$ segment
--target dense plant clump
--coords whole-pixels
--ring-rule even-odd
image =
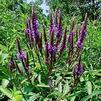
[[[67,36],[67,27],[64,28],[66,29],[63,29],[62,18],[63,20],[62,15],[59,9],[53,14],[54,13],[50,13],[50,24],[48,28],[48,31],[45,30],[47,30],[45,25],[43,25],[43,32],[40,33],[39,30],[39,25],[37,16],[36,16],[34,8],[33,7],[31,17],[28,17],[26,21],[26,25],[25,34],[26,44],[28,51],[26,52],[21,48],[21,44],[19,38],[16,38],[17,54],[16,56],[18,60],[14,59],[12,55],[10,61],[9,65],[9,70],[14,73],[17,73],[12,71],[13,69],[17,68],[18,72],[17,76],[18,75],[22,76],[26,74],[28,80],[30,85],[36,86],[38,82],[35,79],[33,82],[33,74],[30,70],[31,68],[31,70],[36,67],[36,63],[38,62],[40,66],[39,71],[39,73],[42,77],[42,82],[43,84],[48,86],[46,93],[49,94],[49,92],[54,91],[55,87],[57,87],[57,84],[53,84],[55,83],[55,73],[58,72],[62,77],[59,81],[59,82],[63,82],[63,81],[66,76],[67,72],[73,71],[74,72],[70,75],[72,76],[73,74],[72,80],[70,80],[70,84],[71,88],[70,89],[64,96],[69,94],[77,85],[79,82],[80,76],[83,74],[85,66],[84,65],[82,62],[81,57],[82,53],[81,53],[84,46],[84,42],[87,32],[86,26],[87,20],[87,14],[86,14],[83,22],[81,27],[78,32],[75,32],[74,27],[75,26],[74,22],[74,18],[72,18],[70,30],[69,34]],[[68,70],[64,71],[64,74],[61,74],[61,70],[59,71],[55,70],[58,69],[58,65],[59,66],[63,66],[62,69],[65,68]],[[25,73],[19,66],[18,62],[15,62],[19,60],[22,64],[22,66],[24,67]],[[37,87],[35,91],[40,92]],[[45,92],[44,91],[43,87],[41,90],[42,90],[41,93]],[[64,60],[61,58],[65,57],[65,59]],[[59,64],[59,61],[63,61],[61,62]],[[75,61],[77,63],[74,65]],[[30,59],[33,58],[33,60]],[[55,97],[54,95],[53,99]],[[31,65],[30,63],[31,61]],[[65,73],[66,71],[66,75]]]
[[[45,26],[44,24],[43,27],[43,34],[38,32],[38,20],[34,10],[33,8],[31,17],[27,19],[26,23],[25,36],[27,44],[28,49],[31,50],[32,53],[32,55],[34,50],[37,56],[39,61],[41,62],[40,59],[40,53],[43,58],[44,58],[45,62],[44,62],[47,66],[47,75],[50,75],[54,66],[63,53],[66,48],[70,51],[68,51],[66,52],[67,58],[65,62],[70,65],[74,62],[73,59],[78,62],[79,61],[79,63],[78,67],[82,67],[79,60],[78,59],[81,57],[81,52],[83,48],[84,40],[87,33],[86,29],[87,15],[86,13],[85,18],[80,29],[79,33],[75,33],[74,30],[74,19],[73,19],[68,37],[67,36],[67,29],[66,27],[64,31],[63,29],[62,22],[62,16],[60,10],[56,10],[55,15],[50,14],[50,24],[48,33],[50,34],[46,35]],[[22,63],[24,68],[25,68],[25,71],[28,70],[30,65],[28,61],[28,52],[27,54],[21,49],[19,40],[18,37],[16,41],[18,50],[17,57]],[[76,71],[74,70],[75,73],[73,74],[77,75],[80,73],[76,74]],[[75,35],[76,37],[76,41],[74,41]],[[49,37],[49,40],[47,40],[47,37]],[[44,72],[44,69],[41,70]],[[42,38],[44,39],[42,42]],[[35,65],[35,61],[33,61],[34,63]],[[34,54],[33,57],[34,59]],[[15,63],[11,64],[12,65]],[[68,44],[68,48],[67,46]],[[43,48],[44,46],[44,50]]]
[[[38,23],[40,22],[39,17],[36,13],[36,9],[32,6],[32,12],[30,16],[26,18],[25,30],[22,29],[24,33],[20,37],[18,34],[13,43],[15,48],[14,49],[14,50],[10,52],[10,57],[7,58],[7,62],[3,64],[3,61],[1,65],[9,68],[3,68],[1,74],[5,79],[2,80],[0,87],[0,93],[2,92],[0,99],[4,99],[6,101],[6,99],[10,99],[12,101],[86,101],[90,99],[93,100],[93,98],[97,99],[101,99],[99,95],[101,94],[99,83],[98,80],[94,83],[90,81],[94,78],[100,78],[100,72],[96,70],[97,71],[90,70],[89,72],[88,65],[84,60],[86,59],[88,60],[91,53],[88,54],[86,51],[90,52],[90,49],[84,47],[89,43],[87,39],[86,38],[89,34],[89,28],[87,19],[88,17],[86,13],[85,16],[82,23],[81,23],[79,27],[78,26],[75,20],[75,17],[73,16],[70,22],[71,24],[70,26],[65,23],[66,21],[59,8],[49,14],[47,24],[45,22],[45,18],[42,24]],[[6,94],[7,98],[4,96]]]

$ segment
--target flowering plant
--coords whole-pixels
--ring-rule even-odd
[[[12,55],[10,61],[9,65],[9,70],[13,73],[15,73],[15,71],[11,71],[16,68],[17,68],[18,72],[17,71],[17,75],[23,76],[26,78],[27,76],[28,84],[32,86],[33,86],[33,88],[32,92],[42,93],[44,95],[49,95],[47,96],[51,98],[52,92],[57,91],[57,88],[59,85],[60,89],[60,94],[56,95],[52,99],[56,98],[57,100],[62,99],[68,95],[73,91],[80,81],[80,76],[84,73],[85,67],[84,63],[82,61],[82,51],[84,46],[84,42],[87,32],[86,26],[87,20],[87,14],[85,14],[85,16],[84,20],[80,29],[76,29],[80,31],[75,31],[75,24],[74,18],[72,18],[71,23],[69,35],[67,32],[67,25],[64,29],[63,27],[62,18],[63,20],[62,15],[59,9],[54,12],[55,13],[50,13],[50,24],[47,31],[46,27],[47,27],[44,23],[42,26],[43,32],[40,33],[38,19],[34,9],[33,7],[31,17],[28,17],[26,21],[25,36],[27,49],[27,53],[21,48],[21,44],[19,38],[16,39],[17,51],[16,59],[14,59]],[[70,85],[65,92],[65,87],[62,94],[61,96],[62,89],[61,88],[65,82],[68,85]],[[21,62],[24,69],[20,68],[19,66],[19,62]],[[72,78],[68,79],[69,72]],[[22,82],[23,77],[18,79],[21,80]],[[23,97],[26,99],[23,93]],[[68,81],[68,84],[67,82],[63,81]],[[59,99],[58,97],[61,95]],[[37,89],[36,90],[36,91],[33,90]],[[35,75],[36,72],[36,77]],[[47,90],[46,92],[44,91]]]

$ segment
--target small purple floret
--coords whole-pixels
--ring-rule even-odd
[[[81,49],[83,48],[83,41],[82,43],[79,39],[76,43],[77,47]]]
[[[78,77],[78,76],[82,75],[84,71],[84,67],[83,64],[76,64],[73,69],[73,75]]]
[[[54,44],[51,46],[49,45],[48,49],[49,48],[50,55],[51,54],[57,53],[56,52],[56,46]]]
[[[17,54],[17,58],[21,60],[26,59],[26,55],[24,51],[22,50],[20,50]]]

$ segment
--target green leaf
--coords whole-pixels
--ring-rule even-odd
[[[46,85],[43,83],[39,84],[38,84],[35,86],[45,88],[49,88],[49,85]]]
[[[14,46],[16,38],[14,38],[10,44],[9,49],[10,51],[13,46]]]
[[[39,73],[38,80],[41,85],[41,75]]]
[[[58,86],[58,90],[61,94],[62,92],[62,83],[60,82]]]
[[[69,99],[70,99],[75,96],[76,97],[77,95],[78,97],[81,92],[82,91],[80,91],[76,91],[78,92],[75,92],[69,95],[70,96],[65,96]]]
[[[33,101],[37,100],[40,96],[39,94],[31,93],[29,94],[32,96],[30,96],[28,101]]]
[[[7,51],[7,47],[1,44],[0,45],[0,49]]]
[[[75,101],[76,96],[74,96],[69,100],[71,101]]]
[[[14,87],[12,91],[12,94],[15,99],[15,101],[21,101],[22,100],[22,96],[21,91],[18,90]]]
[[[10,91],[10,90],[2,86],[0,86],[0,91],[6,96],[10,99],[12,100],[10,101],[21,101],[22,100],[22,96],[20,91],[15,89]]]
[[[5,88],[2,86],[0,86],[0,91],[9,98],[13,100],[14,101],[15,101],[15,100],[12,95],[11,91],[6,88]]]
[[[49,101],[50,99],[49,98],[45,98],[44,101]]]
[[[55,85],[57,85],[62,78],[63,77],[59,76],[58,77],[55,82]]]
[[[92,85],[90,81],[87,81],[86,83],[87,87],[87,91],[89,95],[92,93]]]
[[[95,90],[92,94],[84,97],[81,101],[87,101],[91,98],[100,94],[101,94],[101,90]]]
[[[7,86],[9,82],[7,79],[3,79],[2,81],[2,85],[4,88],[7,87]]]
[[[68,81],[67,79],[65,86],[64,84],[63,92],[63,96],[69,92],[70,90],[69,83],[68,85]]]

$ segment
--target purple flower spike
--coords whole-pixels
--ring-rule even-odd
[[[16,42],[18,50],[17,57],[22,60],[23,59],[27,58],[26,57],[26,55],[22,49],[21,50],[19,39],[17,37]]]
[[[31,30],[28,28],[26,29],[25,30],[25,35],[27,36],[31,34]]]
[[[81,39],[79,39],[76,44],[78,48],[82,49],[83,47],[83,43],[79,40]]]
[[[21,60],[26,59],[26,55],[24,51],[22,50],[20,50],[17,54],[17,58]]]
[[[73,33],[74,35],[73,31],[71,31],[68,37],[68,42],[71,46],[73,43]]]
[[[31,34],[31,23],[29,18],[27,18],[26,23],[25,35],[27,36]]]
[[[57,24],[56,24],[53,26],[54,34],[57,36],[59,32],[59,28]]]
[[[81,56],[79,56],[79,59],[77,64],[75,65],[74,65],[73,69],[73,73],[74,77],[78,77],[82,75],[84,71],[84,64],[81,64]]]
[[[53,44],[53,39],[54,35],[53,31],[52,31],[50,39],[50,45],[48,47],[51,55],[55,53],[56,53],[56,47],[54,43]]]
[[[60,54],[63,52],[66,47],[66,35],[67,29],[66,27],[64,34],[62,43],[60,49]]]
[[[37,17],[34,11],[34,7],[32,10],[32,33],[33,37],[35,40],[35,41],[37,45],[39,40],[38,29],[38,22]]]
[[[56,48],[55,44],[51,44],[53,45],[49,45],[48,47],[50,54],[55,54],[56,52]]]
[[[50,56],[51,60],[51,61],[55,62],[56,60],[56,53],[57,49],[55,45],[55,44],[50,45],[49,43],[48,46],[48,50],[50,54],[51,58]]]
[[[62,16],[60,10],[58,10],[59,23],[58,24],[58,32],[56,36],[58,39],[62,36]]]
[[[86,28],[87,16],[87,15],[86,13],[85,18],[84,20],[81,28],[79,37],[76,43],[77,48],[82,49],[83,48],[84,40],[86,36],[87,33]]]
[[[84,71],[84,65],[82,64],[77,63],[79,64],[74,65],[73,69],[73,73],[74,77],[78,77],[82,75]]]

